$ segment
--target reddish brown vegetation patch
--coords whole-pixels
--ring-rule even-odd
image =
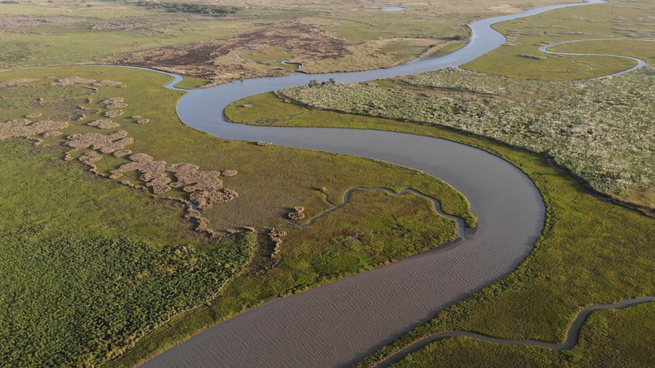
[[[104,114],[105,117],[109,117],[111,118],[120,116],[124,113],[123,112],[122,110],[108,110],[110,111],[106,111]]]
[[[60,79],[56,82],[55,82],[50,85],[56,85],[65,86],[77,84],[90,84],[96,82],[96,80],[79,77],[67,77],[69,78],[64,78]]]
[[[208,209],[214,205],[231,201],[239,196],[235,191],[229,189],[221,190],[224,184],[219,178],[221,172],[213,171],[200,171],[198,166],[187,163],[173,164],[168,164],[164,161],[154,161],[153,157],[142,153],[130,155],[129,160],[134,161],[123,165],[116,169],[111,171],[111,178],[116,179],[122,177],[124,173],[137,171],[141,173],[140,180],[144,181],[148,187],[152,188],[154,193],[159,194],[165,193],[175,187],[183,187],[184,191],[190,193],[190,199],[201,209]],[[178,180],[173,183],[168,174],[172,174]]]
[[[117,123],[116,123],[109,119],[100,119],[91,122],[87,124],[89,126],[96,127],[100,129],[110,129],[115,128],[121,126]]]
[[[43,137],[54,137],[63,135],[63,133],[59,131],[49,131],[42,134]]]
[[[294,207],[294,212],[289,213],[288,216],[291,219],[297,221],[304,219],[305,217],[304,210],[306,209],[303,207]]]
[[[109,109],[114,109],[123,108],[128,106],[128,104],[124,103],[124,98],[122,97],[114,97],[106,99],[100,103],[103,104]]]
[[[294,22],[288,22],[280,24],[276,24],[260,30],[220,40],[214,40],[169,47],[160,48],[132,54],[131,57],[118,61],[119,64],[153,67],[171,71],[185,75],[215,80],[227,75],[238,77],[252,77],[257,75],[258,71],[246,67],[235,57],[233,62],[214,63],[216,59],[226,56],[235,50],[252,49],[263,49],[267,47],[274,47],[289,50],[302,50],[302,54],[295,59],[302,60],[313,60],[336,59],[353,53],[346,47],[359,44],[334,38],[315,26]]]
[[[116,157],[123,157],[132,154],[132,151],[128,150],[119,150],[121,151],[116,151],[112,154]]]
[[[51,131],[67,128],[69,123],[65,122],[49,121],[49,120],[32,123],[30,120],[24,119],[18,119],[0,123],[0,140],[12,137],[19,138],[27,138],[50,131]]]
[[[2,82],[0,82],[0,87],[6,87],[20,85],[26,83],[37,81],[39,79],[31,79],[23,78],[21,79],[15,79]]]
[[[95,133],[75,134],[67,137],[69,141],[64,143],[75,150],[89,148],[105,153],[111,153],[133,143],[133,138],[127,137],[128,133],[122,130],[115,133],[107,135],[103,135]]]
[[[268,234],[270,239],[273,243],[274,248],[271,254],[272,258],[280,252],[283,241],[281,238],[286,236],[288,234],[284,231],[279,229],[274,228],[270,228]]]
[[[101,86],[115,86],[120,85],[123,83],[119,81],[106,80],[102,80],[100,81],[95,83],[92,85],[100,87]]]
[[[235,191],[227,188],[220,191],[214,191],[210,192],[206,191],[200,191],[194,192],[190,195],[190,199],[195,203],[199,209],[207,209],[213,207],[213,205],[218,204],[226,203],[238,198],[238,193]]]

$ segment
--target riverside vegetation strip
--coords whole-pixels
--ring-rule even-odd
[[[379,360],[423,337],[434,333],[453,330],[472,331],[495,337],[513,339],[533,339],[545,341],[564,341],[569,324],[583,306],[613,302],[634,297],[655,294],[655,280],[651,270],[655,265],[652,248],[655,237],[655,220],[633,211],[596,198],[566,172],[551,166],[546,159],[522,150],[517,150],[499,142],[469,135],[439,126],[426,125],[372,117],[305,108],[285,101],[271,93],[249,97],[230,105],[225,113],[232,122],[260,125],[287,126],[315,126],[339,128],[385,130],[438,137],[481,148],[507,160],[529,175],[542,194],[547,206],[547,223],[543,234],[537,242],[535,250],[510,276],[438,314],[434,320],[418,328],[361,362],[358,367],[373,367]],[[408,365],[439,366],[441,355],[448,357],[443,367],[465,355],[470,358],[464,362],[483,366],[490,355],[499,354],[490,364],[518,364],[536,348],[528,347],[499,347],[465,338],[434,343],[414,361],[407,361]],[[649,351],[612,352],[613,344],[595,349],[583,348],[572,353],[562,352],[540,360],[545,353],[528,362],[540,363],[564,361],[579,365],[586,361],[591,366],[608,354],[617,359],[630,359],[634,362],[649,361]],[[651,303],[632,310],[610,313],[629,313],[628,321],[636,325],[653,313]],[[382,86],[402,88],[419,93],[434,93],[422,87],[379,81],[379,86],[354,87],[363,90],[377,89]],[[590,335],[583,330],[581,347],[602,339],[602,333],[613,333],[610,326]],[[623,334],[635,345],[648,341],[648,334]],[[460,92],[446,89],[438,93],[458,96]],[[454,76],[479,74],[451,70]],[[470,87],[465,95],[485,93]],[[512,86],[525,81],[502,80]],[[265,118],[258,111],[269,111]],[[589,358],[582,356],[582,352],[590,354]],[[629,327],[618,327],[624,331]]]
[[[312,107],[444,126],[496,140],[554,158],[556,163],[566,167],[597,190],[610,196],[650,209],[655,208],[655,149],[652,144],[655,134],[655,128],[651,123],[655,113],[655,108],[651,102],[655,97],[655,80],[653,68],[607,79],[570,82],[524,81],[486,75],[453,68],[374,84],[349,84],[294,88],[278,92],[282,96]],[[402,89],[405,85],[418,88]]]
[[[655,111],[650,101],[654,99],[653,80],[653,38],[652,20],[655,15],[655,2],[635,2],[628,6],[621,3],[602,4],[558,9],[531,17],[503,22],[493,26],[509,38],[505,45],[465,65],[464,69],[529,80],[516,80],[460,70],[444,70],[379,82],[379,89],[366,86],[323,86],[316,89],[298,88],[281,92],[310,106],[347,112],[442,125],[493,139],[551,157],[600,192],[650,210],[655,209],[655,149],[652,145],[655,129],[651,123]],[[538,47],[560,42],[587,39],[591,40],[553,46],[550,51],[618,54],[641,58],[652,65],[640,72],[599,80],[548,82],[542,79],[574,79],[599,77],[633,67],[635,62],[622,58],[603,56],[569,56],[543,54]],[[329,88],[343,89],[333,95]],[[598,38],[618,40],[593,41]]]
[[[0,264],[3,281],[0,343],[2,360],[17,365],[97,365],[117,357],[138,343],[119,364],[133,364],[153,352],[150,342],[157,341],[155,351],[254,305],[436,247],[456,237],[455,222],[437,215],[430,201],[411,194],[397,197],[381,192],[353,192],[350,203],[304,228],[296,227],[286,219],[291,207],[304,207],[309,219],[334,206],[325,200],[325,193],[338,204],[350,187],[387,187],[397,191],[410,187],[440,200],[444,211],[466,218],[472,226],[476,221],[464,197],[442,181],[412,170],[366,159],[220,139],[188,128],[175,115],[175,103],[182,93],[163,89],[168,76],[140,70],[104,67],[77,67],[23,70],[0,73],[0,105],[2,174],[8,184],[3,190],[2,241],[5,256]],[[237,199],[203,210],[200,218],[181,203],[193,196],[178,185],[180,170],[169,162],[197,164],[197,173],[226,172],[225,185],[241,194]],[[287,233],[281,245],[273,240],[271,226]],[[96,176],[84,171],[76,159],[90,165]],[[119,110],[124,113],[107,119],[104,113]],[[26,137],[36,141],[37,145],[11,137]],[[119,180],[103,178],[121,172]],[[257,234],[242,229],[253,225]],[[201,183],[198,178],[185,184]],[[221,190],[214,185],[205,190]],[[113,124],[97,123],[109,119]]]

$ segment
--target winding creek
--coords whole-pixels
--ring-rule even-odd
[[[628,69],[610,75],[599,77],[600,78],[606,78],[630,72],[641,68],[645,66],[646,62],[639,58],[622,55],[597,53],[585,53],[563,52],[550,50],[550,48],[566,44],[583,42],[602,41],[619,41],[624,40],[648,42],[655,42],[652,40],[630,39],[618,39],[614,38],[610,39],[607,38],[603,39],[592,39],[576,40],[560,42],[540,47],[540,51],[548,54],[578,56],[605,56],[623,58],[635,61],[638,64]]]
[[[143,364],[144,367],[342,367],[351,365],[434,316],[438,312],[510,273],[529,255],[544,226],[545,206],[539,193],[529,178],[506,161],[480,150],[452,142],[428,137],[378,131],[338,129],[260,127],[227,123],[221,112],[227,105],[244,97],[308,83],[312,79],[323,81],[333,78],[338,82],[355,82],[416,73],[464,64],[500,46],[506,39],[490,27],[494,23],[541,13],[555,8],[584,4],[570,4],[539,8],[525,13],[483,20],[472,24],[473,35],[469,44],[456,52],[439,58],[426,58],[388,69],[361,72],[314,75],[296,74],[285,77],[253,79],[190,92],[179,101],[178,112],[183,121],[194,128],[228,139],[272,142],[278,145],[349,154],[382,160],[424,171],[448,182],[464,194],[470,201],[480,223],[474,235],[461,231],[464,241],[421,254],[390,265],[359,274],[292,296],[271,301],[208,329]],[[170,88],[182,78],[176,77]]]

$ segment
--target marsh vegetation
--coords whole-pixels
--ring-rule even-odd
[[[122,68],[79,68],[37,69],[2,73],[0,85],[0,151],[6,183],[3,204],[3,244],[11,255],[3,259],[0,271],[6,281],[3,291],[2,356],[14,365],[97,365],[128,352],[138,361],[152,352],[153,346],[140,341],[158,341],[155,350],[266,300],[299,291],[435,247],[456,237],[454,222],[438,215],[429,200],[411,195],[396,197],[383,193],[354,194],[351,203],[308,227],[295,227],[287,218],[288,208],[305,207],[306,221],[334,206],[324,200],[327,193],[338,203],[348,189],[355,186],[388,187],[397,190],[411,187],[442,200],[444,210],[467,218],[473,227],[476,221],[465,198],[446,183],[424,174],[385,163],[353,157],[223,140],[188,128],[179,121],[173,110],[181,93],[163,90],[169,76]],[[269,242],[269,226],[288,233],[281,245]],[[114,110],[124,112],[107,120],[103,115]]]
[[[651,69],[605,79],[570,82],[525,81],[487,75],[454,68],[372,84],[348,84],[299,87],[279,92],[281,96],[315,108],[443,126],[495,140],[553,158],[556,163],[567,168],[598,191],[649,208],[655,208],[655,166],[655,149],[652,145],[655,129],[651,123],[655,113],[652,101],[655,97],[655,82]]]

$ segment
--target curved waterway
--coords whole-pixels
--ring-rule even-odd
[[[481,334],[468,331],[452,331],[439,333],[428,336],[401,350],[375,365],[375,368],[382,368],[387,367],[399,361],[408,355],[434,342],[445,339],[455,337],[467,337],[495,344],[503,345],[534,346],[557,351],[562,351],[572,349],[578,342],[579,334],[583,325],[591,313],[602,310],[613,310],[622,309],[645,303],[655,302],[655,297],[651,296],[641,297],[642,298],[629,299],[613,304],[603,304],[593,305],[583,309],[574,320],[569,329],[566,340],[562,343],[554,343],[537,340],[520,340],[496,338]]]
[[[416,73],[464,64],[502,45],[506,38],[490,27],[494,23],[541,13],[552,9],[583,4],[570,4],[543,7],[521,14],[483,20],[472,24],[473,35],[469,44],[456,52],[439,58],[426,58],[388,69],[361,72],[314,75],[296,74],[285,77],[252,79],[190,92],[179,101],[178,112],[183,121],[194,128],[228,139],[274,142],[279,145],[349,154],[391,162],[426,172],[450,183],[468,198],[479,220],[477,232],[455,246],[418,255],[396,263],[352,276],[299,294],[266,303],[206,330],[145,363],[144,367],[341,367],[349,366],[433,317],[436,313],[507,275],[530,254],[544,224],[545,207],[538,191],[528,177],[506,161],[480,150],[453,142],[428,137],[378,131],[338,129],[260,127],[228,123],[222,113],[225,107],[236,100],[253,95],[308,83],[312,79],[323,81],[333,78],[338,82],[356,82]]]
[[[637,65],[628,69],[609,75],[599,77],[598,79],[602,78],[606,78],[627,73],[641,68],[645,66],[646,62],[639,58],[622,55],[597,53],[583,53],[567,52],[551,51],[550,48],[565,44],[595,41],[615,41],[628,40],[632,41],[655,42],[651,40],[646,40],[625,38],[621,39],[609,39],[588,39],[576,40],[560,42],[540,47],[540,51],[548,54],[578,56],[605,56],[629,59],[637,62]]]

